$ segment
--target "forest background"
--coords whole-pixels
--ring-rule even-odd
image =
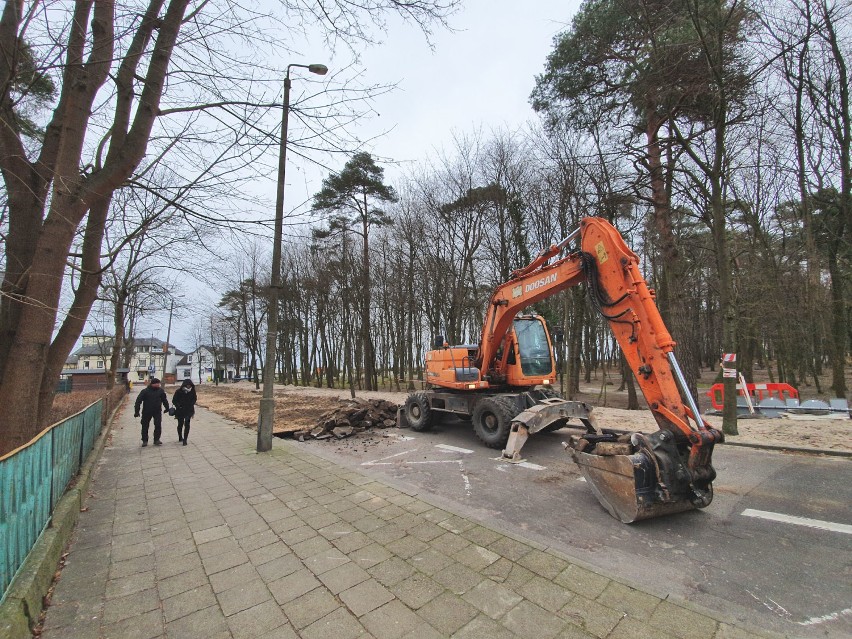
[[[852,53],[852,7],[843,1],[587,0],[554,43],[529,98],[540,119],[509,129],[456,133],[453,145],[386,179],[384,169],[394,158],[374,157],[357,130],[373,99],[393,87],[360,82],[356,64],[324,79],[300,77],[288,154],[321,164],[327,178],[309,200],[310,222],[294,219],[285,245],[276,364],[281,382],[365,388],[405,384],[421,377],[422,357],[436,334],[456,343],[477,341],[489,292],[542,248],[566,236],[584,215],[602,215],[616,226],[635,250],[677,344],[676,353],[693,388],[701,370],[717,368],[721,353],[735,353],[747,378],[758,365],[775,381],[816,385],[817,392],[843,397],[852,326],[849,297],[852,201],[852,122],[847,64]],[[281,64],[258,63],[257,52],[289,35],[295,50],[309,25],[322,27],[328,45],[356,49],[406,18],[427,35],[450,24],[457,2],[374,0],[365,4],[285,2],[264,13],[227,2],[35,3],[7,1],[0,24],[0,165],[4,181],[0,222],[4,271],[0,308],[0,405],[20,406],[0,429],[0,454],[28,440],[47,419],[59,371],[86,326],[108,326],[115,338],[111,369],[127,360],[133,334],[147,315],[175,307],[192,318],[196,342],[244,350],[252,368],[263,368],[272,212],[267,198],[248,187],[260,176],[273,174],[279,146]],[[535,306],[562,340],[563,391],[569,396],[602,367],[631,380],[605,324],[577,288]],[[204,274],[221,299],[214,308],[197,307],[188,275]],[[205,268],[213,260],[227,262],[228,270]]]

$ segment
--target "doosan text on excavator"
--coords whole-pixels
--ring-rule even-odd
[[[414,431],[427,431],[440,416],[450,414],[471,422],[478,437],[490,447],[503,449],[503,458],[516,462],[528,436],[561,427],[577,419],[587,432],[574,440],[571,454],[598,500],[613,516],[626,523],[704,507],[712,502],[715,473],[711,462],[713,447],[723,436],[702,419],[672,350],[675,344],[665,326],[650,289],[638,269],[638,259],[615,228],[602,218],[588,217],[564,240],[541,251],[529,265],[516,271],[492,293],[483,323],[479,345],[449,346],[441,336],[426,357],[427,390],[410,394],[400,415]],[[551,340],[544,318],[520,313],[537,302],[583,282],[589,287],[589,298],[609,324],[660,428],[656,433],[623,435],[597,428],[590,405],[563,399],[550,388],[557,376]],[[569,245],[579,238],[579,250],[569,250]]]

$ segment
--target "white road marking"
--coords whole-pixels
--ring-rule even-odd
[[[758,518],[809,527],[824,530],[848,534],[852,534],[852,525],[838,523],[771,512],[752,509],[747,509],[742,512],[743,516]]]
[[[408,465],[427,464],[458,464],[463,481],[465,494],[470,497],[472,490],[471,483],[466,473],[462,459],[428,460],[417,461],[405,460],[387,461],[407,454],[415,452],[419,449],[415,448],[410,450],[404,451],[375,460],[366,461],[361,463],[362,466],[374,466],[404,464]],[[465,449],[455,449],[457,451],[472,452],[474,451],[465,451]],[[454,447],[445,447],[449,449]]]
[[[509,461],[501,456],[497,458],[491,458],[495,461],[501,462],[505,462],[496,468],[500,469],[505,471],[507,467],[518,466],[526,468],[533,470],[546,470],[546,467],[535,464],[530,462],[524,461],[517,462]]]
[[[447,451],[452,452],[456,452],[466,454],[471,454],[475,452],[472,450],[457,447],[443,444],[439,444],[434,447]]]
[[[816,625],[839,619],[842,616],[852,615],[852,608],[848,608],[843,610],[818,617],[814,617],[797,623],[804,626]]]
[[[519,466],[530,469],[535,470],[545,470],[546,467],[532,463],[524,461],[517,464]]]

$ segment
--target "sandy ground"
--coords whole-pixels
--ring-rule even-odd
[[[852,419],[796,416],[790,418],[762,419],[739,419],[738,424],[739,436],[726,436],[730,443],[756,444],[807,449],[852,452]],[[339,406],[341,400],[350,399],[350,392],[324,388],[279,386],[275,388],[276,404],[276,432],[296,431],[316,425],[318,417],[323,413]],[[208,384],[198,386],[199,404],[248,427],[256,428],[261,393],[250,382],[215,386]],[[629,411],[624,409],[601,406],[596,389],[584,389],[592,391],[579,398],[595,406],[594,416],[599,427],[650,432],[657,430],[656,424],[649,410]],[[400,404],[404,403],[407,392],[373,392],[357,391],[355,396],[366,399],[384,399]],[[707,422],[721,430],[722,417],[706,416]],[[606,403],[619,403],[619,398],[610,390]]]

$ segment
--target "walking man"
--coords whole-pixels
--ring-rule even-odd
[[[141,430],[142,447],[147,446],[149,426],[152,418],[154,422],[154,445],[161,445],[162,417],[161,405],[167,412],[169,408],[167,395],[161,387],[159,378],[152,378],[149,385],[140,392],[136,399],[134,417],[140,417],[140,405],[142,409]]]

